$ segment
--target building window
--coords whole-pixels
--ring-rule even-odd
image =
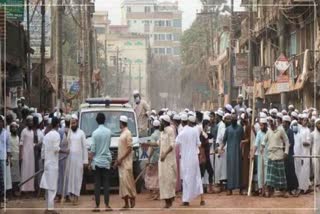
[[[174,49],[173,47],[173,54],[176,55],[180,55],[180,48],[179,47],[175,47]]]
[[[166,22],[163,20],[159,20],[155,21],[155,26],[157,26],[161,27],[165,26]]]
[[[127,22],[128,27],[129,26],[131,25],[131,21],[129,19]]]
[[[149,6],[145,6],[144,9],[145,13],[150,13],[151,11],[151,7]]]
[[[107,30],[103,27],[96,27],[95,30],[96,28],[96,33],[99,34],[105,34],[105,30]]]
[[[136,23],[138,21],[135,20],[132,22]]]
[[[166,26],[169,27],[173,26],[172,25],[172,22],[169,20],[166,21]]]
[[[167,34],[166,36],[166,40],[171,41],[172,41],[172,34]]]
[[[178,34],[173,34],[173,40],[176,41],[180,41],[180,35]]]
[[[172,55],[172,48],[167,48],[166,51],[167,51],[167,55]]]
[[[173,20],[173,27],[182,27],[182,24],[181,19],[177,19]]]
[[[159,48],[159,54],[164,55],[165,55],[166,49],[164,48]]]
[[[131,11],[131,7],[127,7],[127,12],[130,13]]]

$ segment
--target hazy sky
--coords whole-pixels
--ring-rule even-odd
[[[202,6],[200,0],[178,0],[179,5],[181,11],[182,9],[183,13],[183,29],[187,29],[192,23],[196,16],[197,11],[201,11],[200,10]],[[99,11],[108,11],[109,15],[109,19],[111,20],[111,24],[121,24],[121,16],[120,5],[122,1],[120,0],[96,0],[96,10]],[[177,0],[159,0],[159,2],[168,1],[174,2],[177,1]]]

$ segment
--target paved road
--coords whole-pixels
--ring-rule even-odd
[[[314,195],[312,194],[300,196],[299,198],[281,198],[277,197],[273,198],[266,198],[254,197],[240,196],[236,194],[232,196],[226,196],[225,193],[206,195],[206,206],[199,206],[199,199],[193,201],[188,209],[180,206],[181,202],[181,198],[177,198],[172,209],[168,210],[161,209],[164,206],[163,201],[151,201],[148,194],[144,193],[137,196],[136,209],[123,211],[119,208],[123,206],[122,201],[117,194],[111,195],[110,204],[114,210],[113,213],[150,213],[154,214],[171,213],[183,214],[190,213],[239,213],[243,214],[252,213],[289,213],[287,214],[302,213],[306,214],[310,213],[314,213],[313,209],[314,205]],[[39,214],[44,213],[45,203],[45,199],[27,199],[23,200],[9,201],[8,206],[7,213],[15,213],[22,214],[26,213]],[[59,212],[64,214],[83,213],[90,213],[95,204],[92,195],[86,195],[80,197],[80,206],[74,206],[70,204],[58,204],[55,206],[60,208]],[[102,195],[101,197],[101,203],[103,200]]]

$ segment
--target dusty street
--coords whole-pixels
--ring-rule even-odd
[[[213,195],[206,195],[206,205],[202,207],[199,206],[199,199],[192,202],[189,208],[184,208],[180,206],[181,202],[180,198],[176,199],[174,206],[171,210],[167,210],[161,209],[164,205],[162,201],[153,201],[148,198],[148,194],[145,193],[138,195],[136,209],[124,211],[120,209],[123,205],[117,194],[111,194],[110,204],[113,209],[113,213],[183,213],[291,213],[313,213],[314,199],[314,195],[312,194],[300,196],[299,198],[290,198],[286,199],[277,197],[268,199],[267,198],[251,197],[235,195],[233,196],[226,196],[225,194]],[[10,201],[8,204],[7,213],[31,213],[33,214],[44,213],[45,201],[43,200],[30,199],[28,200],[22,200]],[[91,213],[94,204],[93,195],[85,195],[80,198],[80,206],[73,206],[70,204],[56,205],[59,209],[59,213]],[[102,194],[101,196],[101,202],[103,201]]]

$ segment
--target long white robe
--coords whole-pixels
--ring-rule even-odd
[[[44,189],[51,190],[57,190],[58,175],[59,153],[58,153],[60,149],[59,144],[60,146],[60,138],[61,140],[59,133],[55,130],[51,130],[44,138],[43,145],[44,149],[42,149],[43,154],[44,158],[44,171],[41,180],[40,187]]]
[[[23,129],[23,130],[21,134],[20,145],[22,145],[23,146],[22,153],[21,176],[21,180],[24,181],[35,174],[35,167],[34,146],[34,135],[33,130],[29,130],[28,128]],[[34,179],[32,179],[26,183],[21,187],[21,191],[24,192],[33,191],[35,190],[34,185]]]
[[[84,132],[79,129],[75,132],[71,131],[70,134],[69,139],[70,151],[67,163],[69,165],[68,170],[68,193],[70,193],[77,196],[80,196],[80,192],[82,183],[83,175],[83,166],[84,164],[88,164],[88,152],[86,146],[86,138]]]
[[[304,191],[308,190],[310,185],[311,185],[310,180],[310,158],[296,158],[295,161],[295,169],[299,184],[299,189],[304,190]],[[298,133],[294,135],[295,140],[295,144],[294,149],[295,155],[298,155],[309,156],[311,152],[311,146],[310,148],[311,141],[310,136],[310,132],[309,128],[305,127],[301,127],[298,132]],[[303,146],[304,142],[305,143],[309,144],[309,146]]]
[[[218,184],[219,184],[221,180],[226,180],[227,178],[227,144],[225,147],[225,151],[223,154],[219,155],[220,154],[215,154],[215,164],[214,162],[215,170],[214,169],[215,176],[215,183]],[[222,121],[221,120],[218,124],[218,129],[217,134],[216,143],[220,145],[220,147],[223,142],[223,140],[226,128],[225,123]]]
[[[311,134],[312,151],[312,155],[320,155],[320,132],[319,132],[316,127],[315,129]],[[314,182],[316,185],[320,185],[320,158],[313,158],[312,161],[312,163],[314,171]]]
[[[203,193],[203,189],[201,176],[200,171],[198,154],[199,150],[199,146],[201,145],[198,129],[190,127],[191,126],[186,126],[180,134],[176,137],[176,143],[180,146],[181,162],[181,178],[183,181],[183,191],[182,198],[183,202],[189,202]]]

